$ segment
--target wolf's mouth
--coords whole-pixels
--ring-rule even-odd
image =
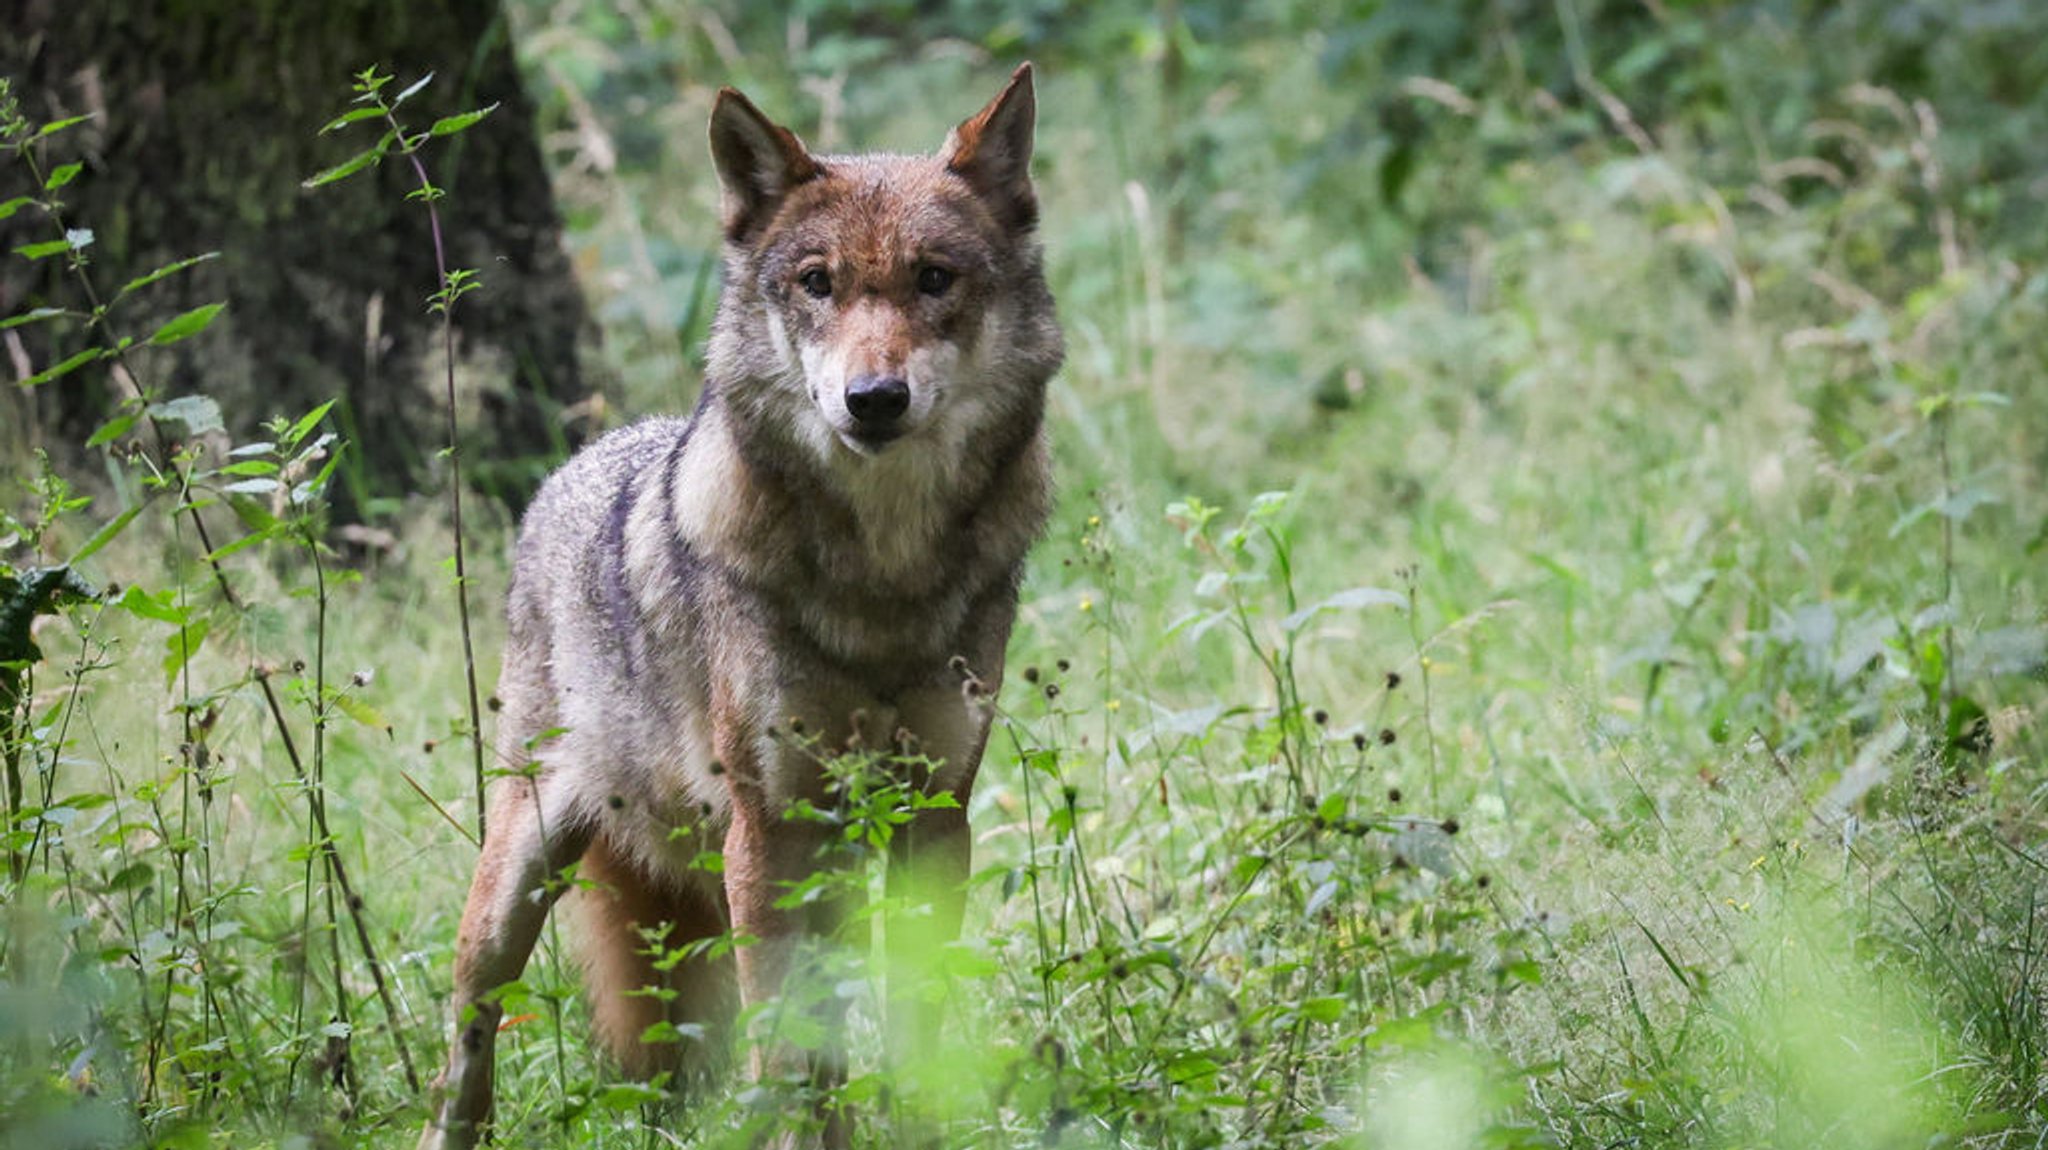
[[[870,457],[879,455],[904,436],[904,428],[888,428],[839,432],[839,438],[844,444],[858,454]]]

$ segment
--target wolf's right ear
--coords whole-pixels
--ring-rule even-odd
[[[815,177],[821,169],[795,134],[771,121],[738,91],[727,86],[718,92],[710,120],[710,147],[721,186],[722,224],[728,241],[743,242],[770,219],[780,201],[793,188]]]

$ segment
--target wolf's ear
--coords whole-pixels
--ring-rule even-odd
[[[966,179],[994,210],[1006,227],[1029,231],[1037,222],[1037,205],[1029,174],[1035,124],[1035,101],[1032,67],[1027,61],[1016,69],[1006,87],[981,111],[952,130],[940,154],[948,169]]]
[[[770,121],[741,92],[727,86],[718,92],[710,120],[710,147],[721,186],[722,222],[727,239],[741,243],[770,218],[779,202],[791,189],[818,175],[820,167],[793,132]]]

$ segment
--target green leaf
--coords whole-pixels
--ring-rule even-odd
[[[313,409],[294,423],[284,437],[284,441],[288,449],[294,448],[326,415],[337,400],[329,400]]]
[[[176,591],[169,589],[153,595],[137,586],[130,585],[114,605],[140,618],[181,625],[190,614],[186,608],[176,603]]]
[[[210,632],[211,622],[202,616],[183,624],[166,636],[165,644],[166,652],[162,665],[166,678],[166,690],[173,688],[180,673],[198,653]]]
[[[387,132],[385,140],[373,147],[340,164],[325,170],[302,182],[302,188],[315,189],[348,178],[377,163],[383,158],[385,146],[391,135]]]
[[[1348,1006],[1348,1000],[1341,996],[1324,996],[1303,1002],[1300,1007],[1300,1014],[1309,1021],[1328,1024],[1339,1021],[1343,1016]]]
[[[42,322],[69,314],[65,308],[39,307],[0,322],[0,331],[29,324]]]
[[[38,202],[31,196],[18,196],[4,201],[0,201],[0,220],[4,220],[12,216],[21,208]]]
[[[390,725],[385,717],[374,707],[352,695],[343,694],[335,697],[333,701],[337,709],[362,726],[379,731],[387,730]]]
[[[394,109],[422,90],[430,84],[436,73],[428,72],[412,84],[404,89],[391,101],[391,105]]]
[[[125,867],[109,878],[103,889],[103,893],[115,893],[145,887],[154,875],[154,868],[146,862],[135,862]]]
[[[364,106],[349,110],[338,116],[320,128],[318,134],[323,135],[331,133],[353,123],[383,115],[382,109],[372,106]]]
[[[47,137],[93,118],[93,114],[86,114],[53,121],[42,126],[37,133],[37,138]]]
[[[264,459],[242,459],[219,468],[217,474],[243,476],[273,476],[279,471],[279,464],[272,460]]]
[[[94,533],[69,560],[72,565],[82,562],[112,541],[140,513],[143,505],[139,504],[124,510]]]
[[[19,387],[35,387],[63,376],[103,357],[106,353],[101,347],[91,347],[75,354],[54,366],[20,381]]]
[[[221,253],[214,251],[180,260],[157,269],[125,284],[116,294],[116,300],[130,293],[193,266],[219,257]]]
[[[276,478],[266,476],[245,479],[225,485],[221,490],[227,494],[240,495],[267,495],[279,489],[282,485]]]
[[[146,410],[150,417],[160,422],[177,423],[184,429],[183,434],[188,437],[225,429],[218,403],[208,396],[189,395],[150,405]]]
[[[1440,1011],[1436,1006],[1415,1015],[1382,1023],[1366,1036],[1366,1046],[1370,1049],[1393,1047],[1413,1050],[1427,1048],[1436,1042],[1434,1018]]]
[[[82,170],[84,166],[82,162],[71,162],[53,169],[45,180],[44,191],[54,191],[71,183]]]
[[[68,239],[58,240],[23,245],[14,249],[15,253],[31,260],[39,260],[54,255],[68,253],[73,247]]]
[[[130,430],[139,418],[138,414],[131,412],[108,420],[89,437],[85,444],[88,448],[100,446],[119,438]]]
[[[225,303],[213,303],[192,309],[168,321],[154,332],[147,341],[150,345],[163,346],[188,338],[204,330],[225,307]]]
[[[465,130],[483,119],[496,109],[497,103],[487,107],[442,118],[436,121],[429,130],[429,135],[437,137],[455,134]]]
[[[1297,631],[1312,618],[1326,610],[1351,609],[1388,606],[1406,610],[1407,597],[1399,592],[1382,588],[1360,587],[1339,592],[1315,604],[1292,613],[1283,620],[1283,629],[1289,632]]]

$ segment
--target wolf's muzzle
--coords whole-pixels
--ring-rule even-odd
[[[855,378],[848,385],[845,396],[846,407],[855,422],[854,434],[861,440],[878,445],[894,439],[903,431],[898,423],[910,405],[910,390],[907,380],[899,376],[862,375]]]

